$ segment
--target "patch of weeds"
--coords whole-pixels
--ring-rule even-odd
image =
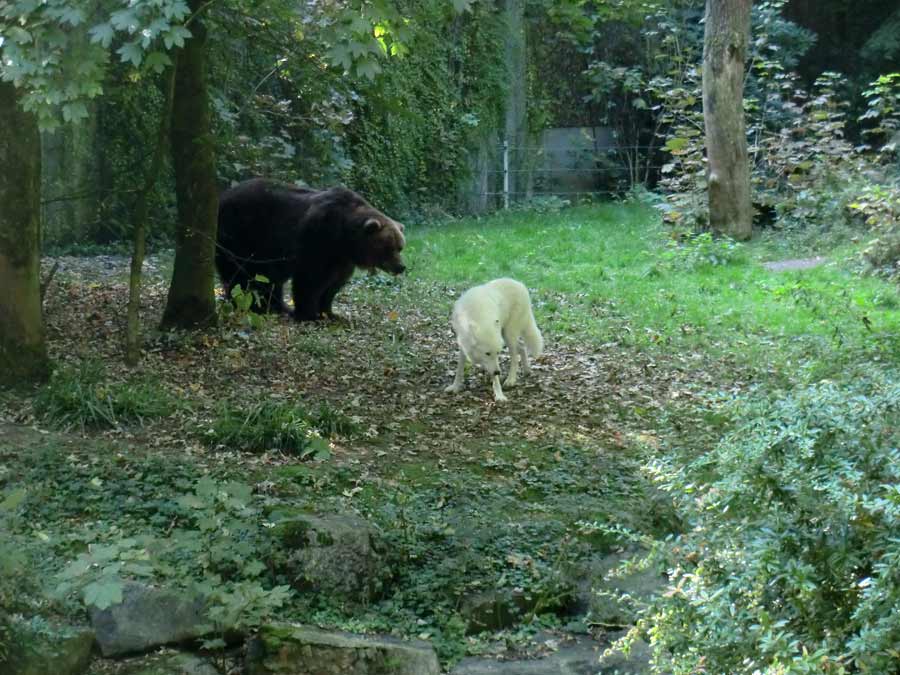
[[[86,429],[116,428],[125,422],[143,424],[145,419],[164,417],[172,413],[176,407],[175,399],[165,391],[156,380],[134,378],[125,382],[108,382],[102,365],[94,361],[85,361],[78,366],[58,369],[52,374],[49,382],[39,390],[34,399],[34,408],[37,415],[54,426],[65,429],[75,428]]]
[[[264,285],[269,283],[268,278],[262,275],[256,275],[251,285],[246,290],[237,284],[231,290],[230,297],[218,305],[217,310],[221,324],[240,328],[257,330],[261,328],[271,321],[274,315],[256,313],[253,308],[262,306],[268,302],[269,298],[263,298],[261,288],[271,288]]]
[[[335,358],[337,353],[333,343],[327,339],[323,339],[323,334],[319,332],[311,332],[295,335],[292,339],[292,347],[303,354],[325,360]]]
[[[685,270],[693,270],[708,266],[720,266],[732,264],[738,264],[746,262],[746,255],[738,244],[731,239],[723,236],[714,236],[712,232],[707,231],[696,233],[678,233],[674,238],[667,242],[666,247],[661,256],[664,263],[672,267]]]
[[[316,411],[308,416],[309,422],[324,436],[329,437],[337,435],[347,437],[356,435],[359,431],[359,426],[353,419],[334,407],[329,402],[322,402]]]
[[[248,452],[260,452],[275,450],[302,457],[326,458],[330,455],[328,444],[305,411],[295,407],[273,401],[264,401],[241,408],[227,404],[220,407],[216,417],[203,436],[204,441],[212,447],[223,446],[230,449]],[[330,418],[333,423],[337,418]]]

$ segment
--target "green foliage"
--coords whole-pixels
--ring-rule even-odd
[[[311,595],[299,598],[301,610],[314,621],[336,625],[347,630],[391,631],[428,637],[444,663],[462,657],[475,638],[465,634],[474,632],[484,613],[466,609],[489,595],[510,613],[510,623],[521,627],[520,639],[544,627],[559,627],[572,599],[574,579],[571,571],[614,540],[581,536],[579,522],[588,518],[624,523],[642,532],[666,532],[672,526],[671,511],[638,470],[639,459],[625,452],[603,457],[579,447],[511,442],[489,448],[475,445],[476,461],[456,467],[453,471],[435,471],[430,461],[411,463],[390,472],[393,480],[368,483],[350,476],[330,489],[355,486],[357,508],[383,529],[393,578],[389,595],[364,610],[356,608],[352,615],[341,612],[329,599]],[[299,500],[310,490],[307,473],[303,488],[296,488]]]
[[[413,26],[409,57],[391,64],[376,83],[359,85],[354,107],[356,114],[347,128],[347,155],[350,162],[343,178],[378,205],[404,213],[420,211],[426,206],[452,210],[458,205],[458,191],[469,173],[469,156],[499,124],[506,72],[497,45],[502,43],[500,22],[493,10],[483,2],[473,6],[470,14],[455,18],[448,27],[445,2],[441,0],[418,0]],[[447,40],[447,30],[453,31],[457,39]]]
[[[137,378],[124,382],[109,382],[101,363],[94,361],[84,361],[76,366],[68,366],[57,369],[34,398],[34,406],[36,414],[59,428],[73,428],[112,428],[131,423],[142,424],[146,418],[165,417],[174,411],[177,402],[154,380],[147,378]]]
[[[33,590],[33,583],[29,576],[28,555],[19,537],[13,534],[13,519],[19,518],[18,511],[21,504],[26,497],[27,491],[21,487],[15,490],[0,492],[0,532],[5,533],[0,539],[0,666],[4,663],[10,654],[12,648],[18,645],[21,637],[19,627],[12,619],[12,615],[21,608],[26,591]]]
[[[855,195],[856,199],[847,205],[848,209],[863,218],[866,225],[876,236],[861,253],[873,272],[895,279],[900,277],[900,187],[890,186],[866,185]]]
[[[862,94],[866,98],[867,110],[860,116],[859,120],[872,122],[874,126],[864,129],[863,134],[883,143],[882,151],[900,155],[900,150],[896,136],[900,129],[900,74],[896,72],[879,76]]]
[[[407,213],[432,208],[450,209],[457,205],[457,190],[468,173],[468,156],[499,124],[505,70],[500,49],[500,23],[489,3],[476,3],[463,15],[453,15],[448,0],[411,0],[395,8],[391,3],[355,2],[343,6],[317,5],[307,20],[290,11],[274,35],[293,51],[296,35],[288,29],[294,24],[303,36],[303,56],[282,57],[285,49],[256,41],[246,62],[234,63],[233,53],[247,50],[242,21],[230,31],[235,35],[213,48],[222,50],[214,83],[221,177],[229,182],[258,174],[320,186],[344,181],[384,210]]]
[[[254,501],[251,486],[236,482],[220,482],[207,477],[197,480],[191,492],[179,496],[171,503],[179,526],[163,535],[144,534],[93,543],[57,575],[56,595],[61,598],[78,591],[84,602],[102,608],[121,602],[125,579],[167,579],[202,594],[208,601],[209,630],[216,635],[204,643],[207,648],[224,647],[224,635],[229,630],[248,631],[254,629],[271,616],[292,595],[289,587],[265,584],[267,543],[261,523],[263,513]]]
[[[222,446],[229,449],[247,452],[262,452],[270,450],[277,450],[302,457],[323,459],[330,456],[329,445],[317,423],[326,428],[326,433],[343,424],[341,417],[327,408],[322,409],[330,412],[312,417],[299,408],[266,399],[245,409],[226,404],[221,406],[209,429],[203,435],[204,442],[212,446]]]
[[[657,671],[684,674],[704,671],[735,673],[892,672],[896,664],[900,629],[895,612],[900,600],[900,546],[895,535],[900,521],[900,454],[897,449],[900,420],[900,384],[896,372],[888,371],[851,384],[823,381],[771,401],[756,399],[738,401],[730,412],[737,425],[711,452],[692,460],[676,455],[653,464],[658,482],[672,497],[688,527],[684,534],[668,543],[670,589],[645,610],[639,628],[652,635]]]
[[[182,46],[191,33],[182,25],[190,11],[184,0],[164,0],[138,3],[120,0],[115,11],[103,15],[100,23],[88,23],[97,20],[92,3],[67,0],[51,0],[44,2],[17,1],[0,4],[0,25],[3,34],[0,40],[0,55],[3,63],[2,78],[23,88],[23,107],[35,113],[41,126],[49,130],[64,122],[80,121],[88,117],[87,101],[102,93],[101,83],[110,48],[114,48],[122,62],[159,72],[171,61],[163,51]]]

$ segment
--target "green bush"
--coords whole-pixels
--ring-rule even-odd
[[[108,382],[103,368],[99,363],[88,361],[76,367],[65,367],[55,371],[48,382],[35,397],[33,405],[38,416],[61,428],[114,428],[123,423],[142,423],[144,419],[170,415],[176,406],[174,399],[154,380],[142,379],[133,379],[127,382]]]
[[[896,373],[888,373],[851,386],[824,381],[772,402],[741,402],[734,412],[743,422],[710,453],[683,466],[676,456],[654,466],[660,482],[678,504],[687,528],[684,535],[668,543],[670,589],[645,610],[639,627],[653,638],[656,672],[676,673],[897,673],[900,634],[900,540],[897,535],[900,518],[900,385]]]

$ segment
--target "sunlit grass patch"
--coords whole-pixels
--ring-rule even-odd
[[[553,340],[616,342],[627,347],[702,352],[713,358],[727,357],[754,367],[778,369],[816,361],[823,370],[843,368],[848,360],[897,358],[900,341],[900,315],[897,289],[878,279],[860,277],[836,261],[808,270],[772,272],[759,263],[778,253],[764,237],[743,245],[701,234],[676,243],[651,209],[638,204],[623,203],[577,207],[550,214],[514,212],[422,228],[410,234],[411,273],[427,283],[440,282],[460,291],[499,276],[513,276],[531,288],[537,321]]]

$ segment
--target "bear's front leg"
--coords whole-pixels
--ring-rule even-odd
[[[354,265],[350,264],[338,268],[334,270],[333,275],[322,294],[318,313],[332,319],[340,319],[333,311],[332,307],[335,296],[346,284],[352,276],[354,271]]]

